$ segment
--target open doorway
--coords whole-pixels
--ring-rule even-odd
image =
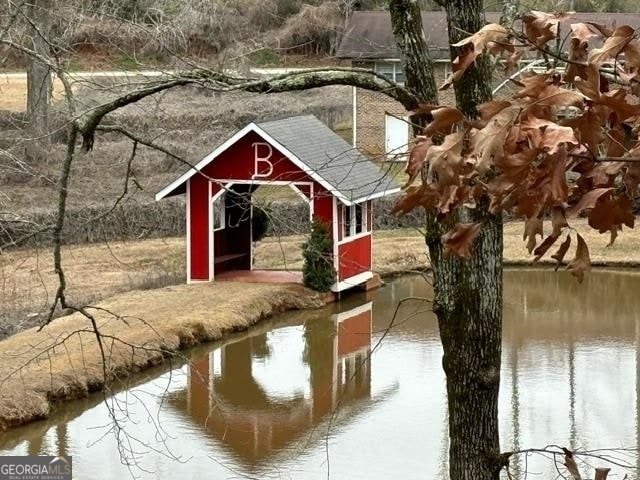
[[[312,215],[311,188],[310,184],[283,182],[266,182],[229,183],[216,194],[212,196],[211,221],[213,232],[212,253],[214,277],[220,278],[241,277],[247,279],[247,272],[253,272],[254,277],[259,278],[258,272],[267,271],[297,272],[302,270],[302,245],[306,239]]]

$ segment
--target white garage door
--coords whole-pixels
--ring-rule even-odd
[[[407,146],[409,141],[409,128],[406,117],[403,119],[389,115],[385,115],[385,149],[388,159],[402,161],[406,160],[406,156],[408,148]]]

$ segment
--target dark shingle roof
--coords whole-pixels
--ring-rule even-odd
[[[389,12],[383,11],[355,11],[350,19],[336,54],[337,58],[366,59],[395,59],[399,58],[392,32]],[[449,59],[449,46],[446,19],[444,12],[422,12],[422,22],[429,50],[433,59]],[[627,24],[637,29],[640,27],[640,13],[593,13],[577,12],[572,19],[563,22],[564,32],[568,31],[566,24],[589,21],[610,26]],[[500,14],[496,12],[486,12],[487,22],[498,22]]]
[[[306,171],[312,176],[321,178],[332,194],[350,201],[359,200],[373,196],[378,196],[400,188],[392,176],[387,174],[313,115],[306,115],[256,123],[256,125],[293,154],[307,167]]]

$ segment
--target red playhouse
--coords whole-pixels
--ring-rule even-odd
[[[400,188],[393,179],[314,116],[307,115],[249,124],[228,139],[193,167],[158,193],[155,200],[186,193],[187,282],[212,281],[219,274],[233,270],[252,270],[252,215],[251,194],[261,185],[287,185],[301,195],[309,205],[310,217],[332,225],[333,255],[337,279],[331,291],[338,292],[366,282],[372,278],[372,199],[398,192]]]

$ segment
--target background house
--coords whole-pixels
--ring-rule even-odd
[[[383,94],[353,87],[353,143],[359,150],[368,155],[391,160],[403,160],[410,137],[410,128],[406,121],[407,113],[401,105]],[[353,67],[369,68],[400,84],[404,83],[404,75],[392,32],[389,11],[355,11],[349,21],[336,54],[338,58],[351,60]],[[436,84],[440,87],[450,72],[450,65],[448,35],[445,12],[425,12],[421,15],[428,48],[435,65]],[[586,22],[593,22],[610,26],[627,24],[635,28],[640,27],[640,13],[587,13],[579,12],[561,25],[561,36],[569,33],[569,23]],[[453,104],[453,89],[439,92],[440,104]],[[486,12],[487,22],[499,22],[500,13],[495,12]]]

